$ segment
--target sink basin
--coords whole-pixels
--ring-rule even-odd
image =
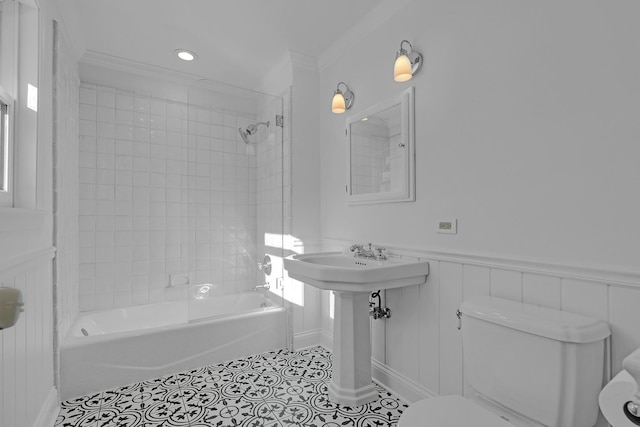
[[[290,277],[321,289],[337,291],[358,292],[372,292],[382,289],[388,289],[424,283],[429,271],[428,261],[413,261],[398,259],[376,260],[356,257],[338,252],[328,252],[326,253],[318,253],[294,255],[285,258],[284,263]]]

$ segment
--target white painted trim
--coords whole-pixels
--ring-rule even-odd
[[[5,275],[11,275],[19,271],[27,269],[29,266],[53,259],[56,251],[56,247],[51,246],[12,258],[0,260],[0,271]]]
[[[333,335],[327,331],[325,330],[321,330],[320,333],[320,345],[330,351],[333,351]]]
[[[407,5],[412,0],[384,0],[351,28],[345,35],[319,55],[318,59],[318,63],[320,71],[324,70],[335,62],[342,56],[347,53],[352,49],[361,41],[386,22],[396,13]],[[394,52],[389,52],[390,59]]]
[[[174,84],[188,85],[198,80],[204,79],[204,77],[176,71],[130,60],[93,51],[87,50],[81,59],[80,63],[105,69],[123,72],[145,77],[150,77],[162,80],[170,81]]]
[[[181,86],[188,87],[196,82],[204,80],[229,89],[238,89],[250,93],[275,97],[280,96],[258,90],[252,87],[243,87],[219,81],[200,75],[181,72],[153,65],[130,60],[97,52],[88,49],[80,60],[80,65],[129,74],[135,76],[153,79],[168,83],[172,86]],[[81,66],[80,70],[81,81],[83,77],[83,69]],[[184,102],[186,100],[175,99],[173,101]]]
[[[60,33],[70,47],[73,55],[73,58],[77,63],[87,49],[86,42],[79,24],[80,22],[79,15],[76,9],[72,7],[69,2],[59,1],[54,3],[59,8],[59,16],[53,16],[60,24]]]
[[[0,208],[0,232],[12,232],[26,230],[41,227],[47,217],[51,214],[45,211],[32,209],[2,207],[4,208]]]
[[[382,363],[372,358],[372,376],[374,380],[380,383],[405,402],[412,403],[427,398],[436,397],[437,395],[396,371]]]
[[[384,364],[372,358],[372,378],[379,383],[406,402],[412,403],[423,399],[437,396],[437,394],[427,389]],[[333,338],[332,334],[324,330],[319,330],[320,345],[329,351],[332,351]]]
[[[318,72],[318,61],[316,57],[311,56],[291,50],[289,52],[291,60],[291,64],[294,68],[298,68],[305,69],[311,71]]]
[[[294,350],[298,350],[302,349],[316,346],[321,345],[321,329],[314,329],[296,333],[293,338]]]
[[[52,387],[49,392],[43,404],[33,425],[33,427],[54,427],[60,408],[58,402],[58,394],[56,388]]]
[[[485,254],[457,251],[444,251],[432,249],[422,249],[395,247],[387,246],[377,241],[376,246],[386,247],[389,256],[418,258],[425,260],[440,261],[488,267],[549,276],[589,281],[605,284],[632,287],[640,287],[640,271],[626,270],[612,266],[593,266],[562,264],[544,260],[523,258],[497,254]],[[345,247],[352,243],[341,239],[330,239],[325,239],[325,247]]]

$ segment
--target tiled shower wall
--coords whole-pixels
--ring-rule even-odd
[[[216,292],[227,293],[248,289],[255,284],[256,234],[256,152],[239,139],[237,128],[246,126],[253,117],[241,113],[194,106],[110,87],[82,84],[80,90],[80,301],[80,311],[144,304],[186,298],[187,288],[168,288],[170,274],[189,276],[191,283],[212,283]]]

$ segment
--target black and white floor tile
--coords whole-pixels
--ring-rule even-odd
[[[129,385],[89,396],[84,396],[63,402],[55,427],[240,427],[394,427],[407,405],[377,384],[379,399],[367,405],[352,407],[335,404],[328,399],[327,389],[331,376],[331,354],[320,346],[299,351],[279,350]]]

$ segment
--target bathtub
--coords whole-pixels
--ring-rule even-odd
[[[75,321],[67,337],[63,340],[60,351],[60,393],[63,400],[161,376],[275,349],[285,347],[287,342],[286,311],[257,291],[176,302],[168,302],[86,313],[81,313]]]

